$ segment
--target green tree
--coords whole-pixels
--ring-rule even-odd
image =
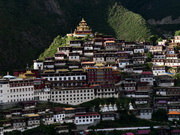
[[[162,41],[162,38],[161,37],[156,40],[158,41]]]
[[[175,80],[175,86],[180,86],[180,73],[176,73],[173,77]]]
[[[69,42],[71,40],[77,40],[77,38],[73,36],[68,36],[68,38]]]
[[[178,55],[180,48],[180,46],[174,46],[175,51]]]
[[[167,121],[168,115],[167,117],[167,113],[165,109],[158,109],[157,111],[153,112],[152,117],[153,120],[163,122]]]
[[[175,32],[175,36],[179,36],[180,34],[180,30],[179,30]]]
[[[159,38],[157,35],[151,35],[148,40],[151,42],[155,44]]]
[[[147,62],[145,65],[145,68],[148,70],[152,70],[152,68],[153,64],[151,62]]]
[[[82,39],[86,41],[92,37],[88,34]]]
[[[178,73],[174,75],[173,78],[177,80],[180,80],[180,73]]]
[[[153,56],[154,55],[150,52],[148,52],[147,55],[147,61],[150,62],[152,60]]]

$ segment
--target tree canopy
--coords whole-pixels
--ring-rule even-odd
[[[175,36],[180,36],[180,30],[176,31],[175,32]]]
[[[156,41],[160,38],[156,35],[151,35],[148,40],[151,42],[156,43]]]
[[[157,111],[153,112],[152,117],[153,120],[157,121],[161,121],[162,122],[167,121],[167,117],[168,119],[167,113],[165,109],[158,109]]]

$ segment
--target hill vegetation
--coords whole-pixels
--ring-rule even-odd
[[[109,7],[109,12],[108,21],[109,25],[115,30],[115,35],[121,39],[126,39],[129,41],[147,41],[151,34],[151,32],[150,28],[146,22],[141,16],[130,11],[124,8],[116,3],[110,9]]]
[[[175,32],[175,36],[180,36],[180,30],[179,30]]]
[[[62,37],[59,35],[58,35],[51,44],[48,49],[45,50],[39,57],[40,60],[44,60],[46,57],[50,57],[55,56],[53,55],[57,52],[57,48],[60,47],[67,46],[68,39],[66,37]]]

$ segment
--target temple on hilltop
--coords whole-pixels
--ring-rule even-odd
[[[90,28],[87,24],[85,20],[84,21],[83,17],[79,24],[79,26],[77,26],[77,27],[74,31],[74,33],[68,34],[66,35],[69,36],[80,37],[81,38],[86,37],[84,36],[88,35],[92,37],[93,36],[92,29],[90,29]]]

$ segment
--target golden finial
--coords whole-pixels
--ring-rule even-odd
[[[82,18],[82,22],[85,22],[84,18]]]

